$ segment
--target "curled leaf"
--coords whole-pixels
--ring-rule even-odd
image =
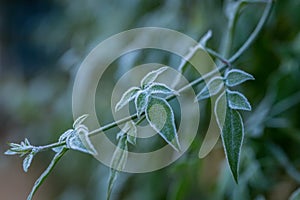
[[[169,144],[177,151],[180,151],[180,146],[176,129],[174,115],[173,111],[171,107],[166,100],[159,97],[151,97],[147,106],[146,111],[146,116],[147,120],[153,129]]]
[[[83,123],[83,122],[88,116],[88,114],[85,114],[79,117],[74,121],[73,126],[74,129],[78,126]]]
[[[77,126],[77,128],[71,132],[69,132],[69,134],[66,138],[66,147],[73,150],[81,151],[81,152],[90,154],[95,155],[97,154],[97,152],[88,137],[88,128],[85,126],[81,124],[82,125]],[[59,151],[61,149],[52,149],[55,151]]]
[[[117,111],[124,107],[127,104],[136,97],[136,96],[138,92],[139,90],[140,92],[140,88],[136,87],[132,87],[128,89],[122,96],[119,102],[117,103],[115,107],[115,111]]]
[[[88,150],[83,144],[79,137],[80,136],[74,135],[72,135],[72,136],[68,138],[67,143],[67,147],[73,150],[75,150],[80,151],[84,153],[93,154],[93,153]]]
[[[141,80],[141,87],[144,88],[145,88],[154,82],[157,77],[162,73],[168,69],[168,67],[162,67],[158,69],[150,72]]]

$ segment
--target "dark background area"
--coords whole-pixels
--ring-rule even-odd
[[[209,47],[217,50],[226,26],[226,18],[223,13],[224,1],[218,0],[193,0],[181,1],[165,0],[123,1],[69,0],[40,1],[0,0],[0,165],[0,199],[11,200],[25,199],[35,180],[50,161],[52,153],[48,152],[37,155],[27,175],[23,172],[20,158],[4,156],[3,152],[8,148],[7,142],[18,142],[27,137],[34,144],[40,145],[56,141],[60,134],[72,126],[72,88],[77,69],[85,57],[98,43],[119,32],[138,27],[156,26],[177,30],[197,40],[210,28],[213,32],[213,37],[208,43]],[[217,145],[207,158],[200,160],[197,156],[203,135],[199,134],[191,147],[183,157],[165,169],[145,174],[121,174],[111,199],[141,199],[145,200],[162,199],[170,200],[177,199],[287,199],[290,194],[300,186],[300,105],[300,2],[296,0],[277,0],[268,22],[255,42],[234,65],[238,68],[244,70],[254,75],[255,81],[248,82],[239,88],[249,99],[254,109],[248,113],[243,113],[246,129],[246,138],[243,146],[239,186],[235,184],[226,163],[221,145]],[[36,199],[78,200],[87,199],[104,199],[109,169],[90,156],[71,151],[65,156],[38,192]],[[240,16],[234,38],[233,52],[243,43],[257,22],[263,10],[263,3],[247,5]],[[168,64],[168,54],[145,52],[131,62],[133,66],[143,60],[147,60]],[[103,121],[109,121],[111,116],[109,109],[99,100],[99,107]],[[116,68],[122,70],[121,62],[115,62]]]

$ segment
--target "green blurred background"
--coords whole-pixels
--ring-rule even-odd
[[[123,31],[137,27],[156,26],[177,30],[197,40],[210,28],[213,32],[213,38],[207,43],[210,48],[218,49],[223,34],[226,28],[226,18],[223,12],[224,0],[146,0],[142,1],[130,0],[115,1],[77,0],[63,0],[45,1],[0,0],[0,166],[0,200],[16,200],[25,199],[35,180],[50,161],[52,153],[48,152],[37,155],[27,175],[23,172],[20,158],[4,156],[3,152],[8,148],[7,142],[19,142],[26,137],[34,144],[45,144],[56,141],[60,134],[72,126],[72,88],[77,69],[87,54],[100,42],[108,37]],[[220,142],[206,158],[200,160],[197,155],[204,135],[201,129],[190,149],[177,162],[161,170],[144,174],[121,174],[113,192],[112,199],[175,200],[218,199],[287,199],[290,194],[300,186],[300,105],[300,0],[277,0],[271,17],[256,41],[234,65],[254,75],[256,80],[245,84],[239,88],[249,99],[254,108],[253,112],[243,114],[246,127],[246,137],[243,147],[239,185],[235,184],[225,161]],[[38,192],[35,199],[76,200],[93,200],[105,198],[109,169],[90,156],[71,151],[65,156]],[[113,73],[125,73],[130,66],[150,62],[164,63],[172,66],[180,62],[168,54],[157,51],[144,51],[137,54],[130,55],[113,63],[116,69]],[[241,45],[256,24],[263,10],[263,4],[253,4],[245,7],[239,19],[234,38],[233,52]],[[111,121],[110,108],[100,99],[96,106],[104,122]]]

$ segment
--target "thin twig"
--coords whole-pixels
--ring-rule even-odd
[[[273,5],[273,0],[269,0],[266,6],[262,16],[259,21],[256,27],[249,37],[246,41],[240,48],[229,60],[230,63],[232,63],[234,62],[247,50],[257,37],[260,32],[265,24],[271,12]]]
[[[37,180],[34,185],[30,193],[27,198],[27,200],[31,200],[33,196],[37,190],[48,176],[54,168],[55,166],[62,157],[67,151],[69,149],[63,148],[60,152],[56,153],[54,157],[51,161],[51,162],[47,168],[41,175]]]

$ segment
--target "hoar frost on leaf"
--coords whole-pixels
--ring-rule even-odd
[[[225,77],[224,77],[226,81],[225,82],[227,86],[231,87],[236,86],[248,80],[254,80],[254,77],[250,74],[238,69],[232,69],[225,73]]]
[[[166,100],[159,97],[151,97],[149,100],[149,104],[147,105],[146,114],[146,118],[148,122],[155,131],[169,144],[177,151],[180,151],[180,146],[179,142],[176,128],[175,124],[175,120],[173,111],[171,107]]]

